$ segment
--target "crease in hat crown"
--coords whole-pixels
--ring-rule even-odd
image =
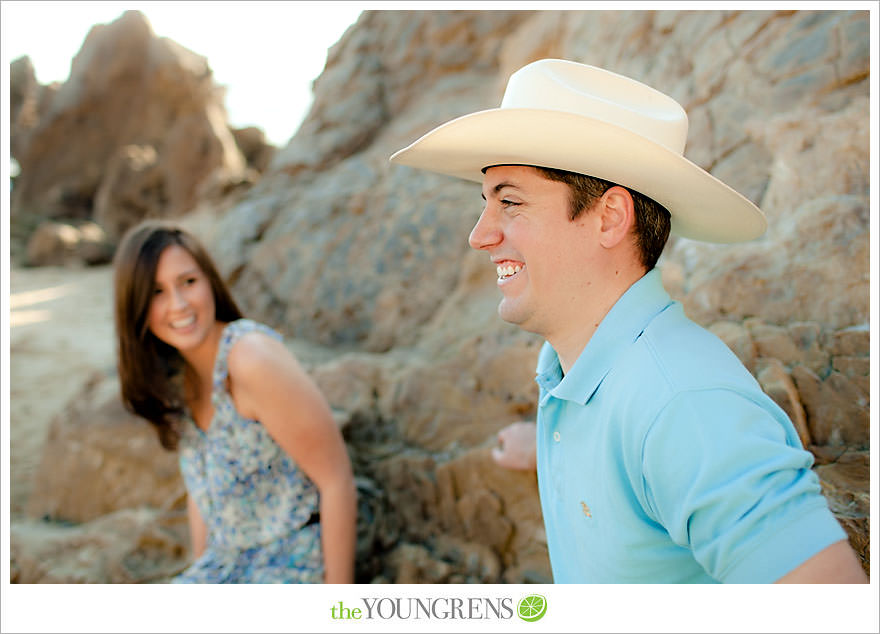
[[[766,231],[766,217],[753,202],[683,156],[688,130],[688,115],[675,99],[640,82],[597,67],[566,60],[546,59],[529,63],[510,76],[500,107],[470,113],[439,125],[390,157],[391,162],[481,183],[487,167],[512,164],[542,166],[589,175],[626,186],[660,203],[671,213],[671,233],[687,238],[718,243],[740,242],[755,239]]]
[[[559,59],[544,59],[529,64],[510,75],[500,109],[521,109],[554,110],[590,117],[627,129],[678,154],[683,154],[688,132],[688,120],[686,112],[679,103],[670,97],[644,84],[618,74],[592,66]]]

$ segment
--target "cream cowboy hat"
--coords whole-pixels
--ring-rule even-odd
[[[656,200],[670,211],[672,232],[683,237],[710,242],[729,243],[746,241],[760,236],[766,229],[766,217],[752,202],[683,156],[688,127],[687,113],[675,100],[644,84],[600,68],[559,59],[545,59],[531,63],[511,75],[500,107],[463,116],[437,127],[391,157],[392,162],[482,183],[484,169],[493,165],[516,164],[541,166],[586,174],[626,186]]]

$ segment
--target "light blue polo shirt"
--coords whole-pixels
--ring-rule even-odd
[[[813,455],[803,449],[792,423],[721,340],[689,320],[665,291],[656,268],[632,285],[611,309],[567,375],[563,376],[556,352],[545,342],[539,357],[537,375],[540,397],[537,424],[538,480],[553,576],[556,583],[761,583],[774,581],[823,549],[847,536],[829,509],[812,466]]]

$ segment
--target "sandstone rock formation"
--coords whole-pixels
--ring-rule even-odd
[[[388,164],[388,156],[437,124],[459,115],[498,105],[510,72],[541,57],[562,57],[601,66],[648,83],[680,100],[691,118],[687,157],[751,198],[768,214],[768,234],[750,244],[726,247],[673,238],[660,262],[665,284],[692,318],[719,334],[793,420],[804,443],[813,451],[824,492],[868,570],[869,378],[868,13],[856,11],[367,11],[330,52],[325,70],[315,83],[315,104],[295,137],[271,159],[260,181],[232,205],[210,207],[192,222],[206,241],[247,314],[281,329],[340,416],[360,486],[358,580],[366,582],[543,582],[551,579],[534,475],[504,471],[488,457],[496,431],[513,420],[534,418],[537,392],[532,373],[541,341],[498,320],[494,269],[465,242],[482,206],[477,185]],[[118,169],[119,192],[138,191],[134,172],[155,178],[145,139],[126,138]]]
[[[444,489],[451,498],[441,504],[436,485],[444,472],[473,469],[472,452],[504,423],[533,414],[536,392],[532,376],[538,341],[498,322],[493,274],[484,259],[470,253],[465,240],[480,209],[478,186],[387,164],[387,156],[443,120],[498,104],[509,73],[536,58],[557,56],[599,65],[654,85],[680,100],[692,121],[687,156],[755,201],[767,213],[771,229],[755,243],[726,247],[673,239],[660,263],[668,286],[697,322],[732,335],[731,346],[793,419],[808,447],[868,448],[868,57],[867,14],[856,12],[547,12],[367,13],[334,49],[316,86],[315,106],[295,138],[279,152],[259,187],[220,219],[213,247],[248,310],[294,337],[352,352],[314,368],[320,384],[335,405],[395,431],[407,453],[407,471],[430,476],[396,478],[398,453],[370,469],[398,514],[425,518],[406,522],[491,548],[509,571],[518,551],[505,541],[506,529],[469,533],[464,529],[478,507],[509,519],[504,490],[488,490],[496,504],[467,505],[467,489]],[[402,539],[422,544],[429,537],[416,530]],[[522,525],[521,519],[510,522],[514,541]],[[419,494],[397,495],[404,482]],[[835,467],[832,460],[820,472],[824,481]],[[854,544],[866,536],[850,529]],[[849,481],[862,495],[864,482]],[[444,562],[441,550],[427,549]]]
[[[185,492],[179,472],[175,454],[163,451],[156,441],[156,435],[147,423],[125,411],[119,398],[119,387],[117,379],[96,374],[81,393],[77,394],[51,426],[26,511],[30,517],[68,522],[83,523],[122,509],[144,507],[165,510],[185,511]]]
[[[163,582],[184,569],[188,562],[188,541],[185,511],[172,516],[148,507],[126,509],[105,515],[87,524],[66,526],[31,520],[17,521],[10,526],[10,582],[15,583],[130,583]]]
[[[112,257],[114,248],[102,227],[91,221],[74,221],[68,222],[44,221],[38,225],[28,240],[24,262],[31,266],[82,264],[100,264],[109,262]]]
[[[129,10],[113,23],[93,26],[72,63],[68,80],[47,88],[37,85],[29,58],[16,59],[11,65],[11,150],[21,169],[12,194],[11,211],[13,222],[26,222],[27,216],[48,219],[95,219],[114,241],[134,222],[148,216],[175,216],[194,208],[199,185],[219,169],[237,179],[248,166],[226,121],[222,89],[216,85],[206,59],[165,38],[156,37],[143,14]],[[258,142],[251,141],[252,153],[263,151]]]

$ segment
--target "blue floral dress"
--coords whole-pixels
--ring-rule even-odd
[[[200,429],[189,416],[185,422],[179,445],[181,470],[188,494],[194,499],[206,524],[208,533],[205,551],[190,567],[173,579],[171,583],[319,583],[323,581],[323,562],[320,540],[320,525],[317,521],[318,490],[290,457],[272,438],[260,422],[244,418],[238,413],[226,388],[228,375],[227,358],[232,345],[245,333],[259,331],[281,340],[279,333],[246,318],[227,324],[222,334],[213,372],[212,400],[214,416],[207,432]]]

